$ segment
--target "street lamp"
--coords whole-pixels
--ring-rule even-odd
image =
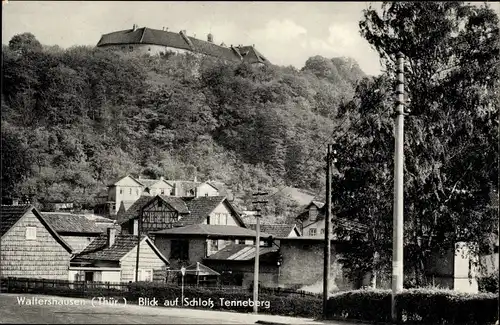
[[[180,270],[181,272],[181,303],[183,306],[184,298],[184,278],[186,270],[186,269],[183,265]]]

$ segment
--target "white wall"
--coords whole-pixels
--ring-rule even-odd
[[[210,185],[205,183],[203,184],[201,184],[197,189],[197,196],[215,196],[219,195],[219,191]]]
[[[477,278],[478,274],[478,270],[471,263],[475,262],[476,258],[472,255],[470,250],[465,243],[460,242],[456,244],[454,263],[454,290],[462,292],[476,293],[479,291],[478,286]]]
[[[215,225],[224,225],[239,226],[231,211],[227,205],[226,203],[222,202],[222,203],[218,205],[210,215],[210,224]],[[207,224],[206,218],[203,224]]]

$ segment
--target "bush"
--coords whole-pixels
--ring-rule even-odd
[[[449,290],[423,289],[411,289],[404,291],[396,296],[396,307],[401,323],[414,324],[463,324],[474,325],[494,323],[497,318],[497,296],[493,294],[473,294],[461,293]],[[329,300],[329,319],[335,319],[340,318],[387,322],[391,320],[391,290],[357,290],[334,295]]]
[[[499,291],[499,277],[498,273],[495,272],[495,273],[482,277],[478,279],[479,290],[482,292],[498,293]]]

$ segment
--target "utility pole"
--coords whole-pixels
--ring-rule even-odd
[[[326,160],[327,165],[326,168],[326,204],[325,227],[325,237],[324,260],[323,294],[323,313],[324,319],[327,319],[327,307],[329,295],[330,278],[331,258],[331,232],[332,228],[330,223],[331,213],[331,192],[332,172],[333,154],[337,153],[332,151],[332,144],[328,144]]]
[[[137,235],[137,248],[136,261],[136,265],[135,282],[138,282],[139,268],[140,245],[141,236],[141,232],[143,213],[143,209],[141,208],[138,220]]]
[[[259,274],[260,240],[260,218],[262,217],[261,213],[262,209],[260,208],[260,204],[266,204],[269,202],[266,200],[259,200],[251,202],[256,205],[255,211],[256,209],[257,214],[255,215],[256,219],[256,241],[255,246],[256,250],[255,255],[254,276],[253,291],[253,303],[254,301],[253,312],[258,314],[258,308],[257,304],[258,300],[258,292]],[[269,194],[262,192],[257,192],[252,195],[257,197],[261,196],[265,196]]]
[[[404,223],[403,210],[403,206],[404,158],[404,74],[404,60],[403,55],[400,51],[397,55],[397,87],[396,92],[397,98],[396,102],[395,123],[395,143],[394,178],[394,199],[393,222],[393,239],[392,284],[391,309],[392,318],[393,322],[397,322],[398,318],[395,301],[395,295],[403,290],[403,227]]]

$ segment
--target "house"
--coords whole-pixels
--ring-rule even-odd
[[[158,195],[154,197],[143,196],[126,212],[118,216],[124,232],[131,234],[137,233],[138,221],[142,214],[141,229],[141,233],[149,233],[160,230],[167,229],[174,227],[180,227],[195,224],[232,225],[241,227],[245,226],[238,213],[232,205],[225,197],[219,196],[179,197],[173,197]]]
[[[97,45],[97,48],[110,49],[134,55],[142,55],[146,54],[153,55],[172,53],[178,54],[183,53],[191,53],[196,55],[213,57],[230,62],[245,62],[256,65],[269,64],[268,60],[252,46],[246,46],[228,47],[222,44],[216,45],[212,34],[207,34],[207,42],[187,35],[185,30],[176,33],[166,30],[158,30],[145,27],[139,28],[134,24],[132,29],[118,31],[102,35]]]
[[[241,286],[245,288],[251,288],[253,284],[254,269],[255,265],[256,249],[255,245],[237,244],[230,244],[217,252],[203,259],[204,263],[221,274],[221,283],[227,285]],[[266,243],[259,247],[259,284],[265,287],[279,287],[281,256],[280,258],[279,248],[271,243]]]
[[[138,241],[138,236],[117,234],[116,228],[109,228],[106,234],[102,235],[95,239],[81,252],[71,259],[69,271],[69,280],[84,281],[121,282],[134,282],[136,269],[137,247],[139,244],[139,281],[165,281],[169,264],[168,260],[163,256],[148,236],[141,236],[140,244]]]
[[[311,201],[296,218],[299,228],[299,229],[303,236],[322,238],[325,236],[325,222],[326,206],[324,203],[316,201]],[[348,236],[356,234],[365,234],[368,227],[356,221],[336,216],[332,225],[335,229],[333,236]]]
[[[260,231],[267,233],[271,235],[275,238],[286,237],[297,237],[301,235],[299,230],[296,224],[259,224]],[[256,223],[247,223],[248,228],[253,229],[251,230],[256,230]]]
[[[54,229],[40,212],[33,206],[2,206],[1,210],[0,233],[1,237],[0,254],[0,276],[7,277],[41,278],[48,279],[66,280],[68,276],[68,269],[72,253],[72,248]]]
[[[104,202],[103,195],[100,193],[101,200],[98,209],[101,213],[109,211],[110,215],[115,215],[120,212],[125,212],[142,196],[146,195],[155,196],[155,195],[180,197],[189,196],[193,197],[200,196],[218,196],[219,192],[217,188],[208,183],[194,181],[176,180],[165,180],[162,176],[158,179],[149,179],[140,177],[136,178],[129,175],[113,181],[108,184],[108,193]]]
[[[280,242],[281,265],[280,269],[279,286],[286,288],[294,288],[306,291],[318,293],[323,292],[323,276],[324,254],[325,240],[317,237],[304,236],[300,237],[292,237],[278,238]],[[357,289],[369,284],[366,279],[366,276],[360,276],[357,281],[352,281],[343,270],[341,261],[344,256],[348,256],[351,243],[347,240],[332,240],[331,245],[331,257],[330,292]]]
[[[48,222],[57,233],[59,235],[70,245],[74,254],[81,252],[84,249],[96,238],[106,231],[105,227],[113,225],[105,224],[103,228],[101,223],[94,222],[90,220],[84,215],[79,215],[70,213],[52,212],[43,212],[44,219]],[[117,224],[116,227],[120,227]]]
[[[173,268],[177,268],[181,265],[188,265],[198,262],[203,262],[204,259],[216,253],[225,247],[234,244],[240,244],[255,245],[256,232],[252,230],[239,226],[233,225],[223,225],[205,224],[201,223],[193,223],[187,226],[173,228],[155,232],[153,233],[155,237],[155,243],[162,253],[168,257]],[[270,235],[265,233],[261,233],[261,245],[265,245],[268,241]]]

